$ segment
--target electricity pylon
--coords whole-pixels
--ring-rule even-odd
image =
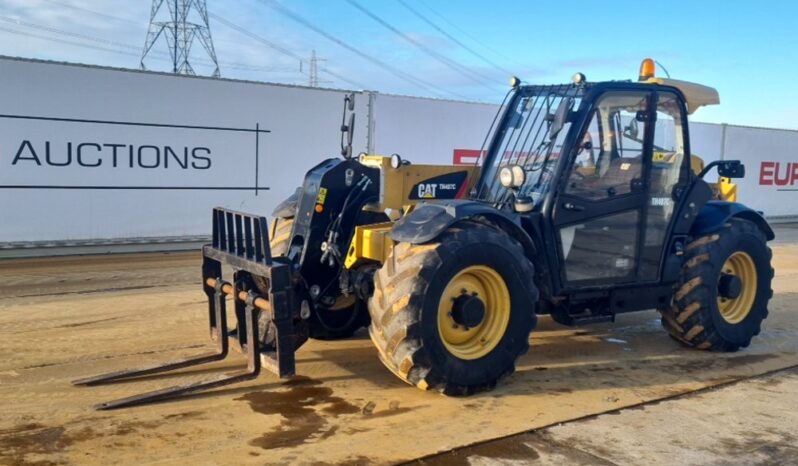
[[[205,0],[152,0],[150,22],[141,60],[141,69],[147,69],[144,63],[145,59],[159,39],[163,36],[168,46],[173,65],[173,72],[177,74],[196,75],[190,61],[190,54],[194,39],[198,40],[209,57],[214,67],[212,77],[219,77],[220,73],[209,27],[208,14]],[[166,15],[168,9],[168,18]]]

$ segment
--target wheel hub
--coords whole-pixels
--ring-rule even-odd
[[[485,306],[483,302],[476,293],[472,294],[464,293],[453,299],[452,314],[452,318],[456,323],[465,327],[466,329],[476,327],[481,324],[485,316]]]
[[[479,265],[473,265],[465,268],[456,274],[445,287],[439,301],[437,321],[439,334],[442,344],[450,354],[464,360],[472,360],[480,358],[488,354],[498,345],[508,328],[511,305],[509,289],[500,274],[490,267]]]
[[[743,251],[736,251],[728,257],[722,267],[717,286],[717,305],[723,319],[730,324],[736,324],[742,322],[749,314],[755,302],[758,279],[755,263],[750,255]]]
[[[725,274],[722,274],[718,284],[718,292],[721,297],[728,299],[735,299],[739,297],[742,291],[742,281],[737,275]]]

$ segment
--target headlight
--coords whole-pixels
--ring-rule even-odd
[[[522,167],[517,165],[503,167],[500,171],[500,181],[503,187],[508,188],[520,188],[524,183],[526,174]]]
[[[402,160],[399,154],[395,153],[391,155],[390,161],[391,167],[395,169],[399,168],[402,164]]]

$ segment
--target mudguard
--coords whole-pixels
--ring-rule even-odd
[[[403,217],[395,223],[390,235],[394,241],[415,244],[424,243],[433,240],[456,222],[475,217],[484,217],[497,224],[504,230],[521,240],[525,248],[530,247],[534,248],[534,243],[522,226],[518,216],[510,213],[498,210],[487,204],[475,201],[465,200],[451,200],[446,202],[426,203],[419,204],[411,213]]]
[[[724,201],[709,201],[699,212],[695,220],[691,229],[692,236],[701,236],[715,232],[719,230],[732,218],[742,218],[753,222],[763,231],[768,241],[773,240],[775,235],[772,229],[761,213],[753,210],[740,203]]]

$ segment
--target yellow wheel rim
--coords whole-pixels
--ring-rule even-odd
[[[502,277],[494,269],[484,266],[471,266],[462,270],[451,279],[444,290],[439,303],[438,312],[438,325],[439,335],[446,349],[453,355],[461,359],[472,360],[480,358],[491,352],[498,344],[504,335],[509,323],[511,302],[508,288]],[[469,328],[457,323],[452,316],[453,303],[457,297],[467,294],[479,299],[484,306],[484,316],[480,323],[473,327]]]
[[[758,281],[756,269],[754,262],[750,255],[741,251],[732,254],[725,262],[721,270],[722,273],[733,275],[739,278],[742,285],[740,294],[737,298],[731,299],[718,296],[717,299],[718,307],[724,320],[731,324],[735,324],[744,320],[749,314],[755,300]]]

